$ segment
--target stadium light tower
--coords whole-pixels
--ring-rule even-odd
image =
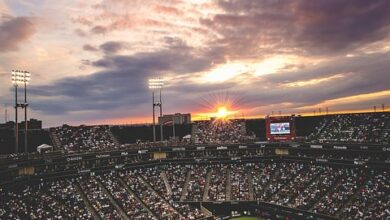
[[[156,139],[155,120],[155,108],[158,107],[159,107],[160,111],[160,117],[162,117],[162,96],[161,94],[162,88],[164,84],[164,80],[161,78],[153,78],[149,79],[149,89],[153,90],[152,91],[153,112],[153,140],[155,143]],[[160,121],[160,131],[161,141],[163,141],[163,127],[161,119]],[[156,101],[155,98],[155,90],[159,90],[159,101]]]
[[[12,82],[15,88],[15,153],[18,153],[19,149],[19,137],[18,116],[18,108],[24,108],[25,112],[25,129],[24,138],[25,150],[26,154],[28,152],[27,133],[28,128],[27,117],[27,109],[28,105],[27,100],[27,84],[29,83],[31,75],[30,73],[26,71],[12,70],[11,79],[12,77]],[[18,103],[18,86],[20,85],[24,85],[24,103]]]

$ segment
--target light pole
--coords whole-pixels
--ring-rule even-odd
[[[175,115],[174,113],[172,119],[173,133],[173,139],[176,140],[175,127]]]
[[[156,139],[155,120],[155,109],[157,106],[160,110],[160,117],[162,117],[162,97],[161,93],[164,83],[163,79],[159,78],[151,78],[153,79],[149,79],[149,89],[153,90],[152,91],[153,112],[153,140],[155,143]],[[158,89],[160,94],[159,98],[161,98],[156,103],[155,98],[155,90]],[[162,124],[160,119],[160,128],[161,142],[163,139],[163,129]]]
[[[15,88],[15,152],[18,153],[19,149],[19,137],[18,116],[18,108],[24,108],[25,112],[25,126],[24,141],[25,149],[24,149],[27,154],[28,151],[28,145],[27,140],[28,136],[27,131],[28,131],[27,116],[27,109],[28,105],[27,100],[27,84],[29,83],[31,74],[30,73],[26,71],[12,70],[12,82]],[[18,103],[18,85],[20,84],[24,85],[24,103]]]

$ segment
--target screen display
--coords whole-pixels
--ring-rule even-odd
[[[286,122],[282,122],[284,123],[272,123],[270,124],[270,128],[271,134],[276,134],[274,135],[283,134],[290,134],[290,123]]]

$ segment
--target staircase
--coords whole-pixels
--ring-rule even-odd
[[[188,184],[190,180],[191,176],[191,170],[188,170],[185,182],[183,187],[182,194],[180,198],[180,201],[184,201],[186,198],[188,190]]]
[[[212,171],[209,170],[207,173],[206,177],[206,181],[203,195],[203,201],[207,201],[208,199],[208,194],[210,183],[211,175]]]
[[[247,175],[248,184],[249,188],[249,197],[251,201],[254,201],[255,200],[254,195],[253,179],[253,178],[250,172],[248,172]]]
[[[162,179],[166,188],[167,192],[167,193],[170,197],[172,194],[172,190],[167,178],[166,172],[164,171],[163,170],[160,174],[160,176]]]
[[[83,200],[83,201],[86,206],[87,210],[91,213],[94,220],[101,220],[101,219],[94,208],[93,208],[91,204],[87,198],[85,194],[81,188],[78,184],[77,182],[75,185],[75,187],[76,189],[81,196],[81,197]]]
[[[60,141],[54,129],[50,129],[49,131],[49,135],[54,148],[56,150],[62,149],[62,146]]]
[[[151,184],[146,181],[145,180],[141,175],[140,178],[140,179],[145,186],[147,186],[149,190],[153,191],[160,199],[160,200],[165,202],[171,209],[178,213],[182,220],[183,218],[184,220],[184,216],[169,202],[162,197],[151,185],[149,185]]]
[[[226,191],[226,201],[231,201],[231,169],[228,169],[227,172],[227,176]]]
[[[133,192],[123,180],[122,178],[118,178],[120,183],[121,183],[124,188],[129,194],[133,195],[136,200],[141,204],[144,209],[148,211],[148,213],[157,219],[157,217],[149,208],[137,195]]]
[[[118,140],[114,134],[112,132],[110,128],[108,128],[108,131],[110,132],[108,132],[111,138],[115,144],[117,146],[121,146],[120,142]]]
[[[198,132],[198,127],[195,123],[192,127],[191,134],[191,142],[194,143],[195,143],[196,139],[195,141],[195,134],[199,133]]]
[[[128,217],[126,213],[113,197],[111,193],[109,191],[100,180],[96,178],[97,181],[99,185],[102,190],[108,197],[112,205],[116,208],[120,215],[121,215],[122,219],[130,220],[129,215]]]

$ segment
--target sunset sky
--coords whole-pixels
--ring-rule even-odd
[[[12,69],[29,70],[33,76],[29,86],[30,114],[33,118],[43,119],[45,127],[64,124],[119,124],[151,121],[151,92],[147,86],[148,78],[161,76],[167,81],[163,91],[164,113],[191,112],[194,116],[216,110],[214,105],[227,99],[232,102],[228,110],[246,117],[258,116],[281,111],[285,114],[296,113],[311,113],[319,108],[335,111],[365,110],[383,104],[390,107],[390,0],[311,0],[307,1],[267,0],[95,0],[0,0],[0,122],[3,122],[4,103],[13,104],[13,89],[10,77]],[[9,107],[9,117],[13,119],[13,110]]]

